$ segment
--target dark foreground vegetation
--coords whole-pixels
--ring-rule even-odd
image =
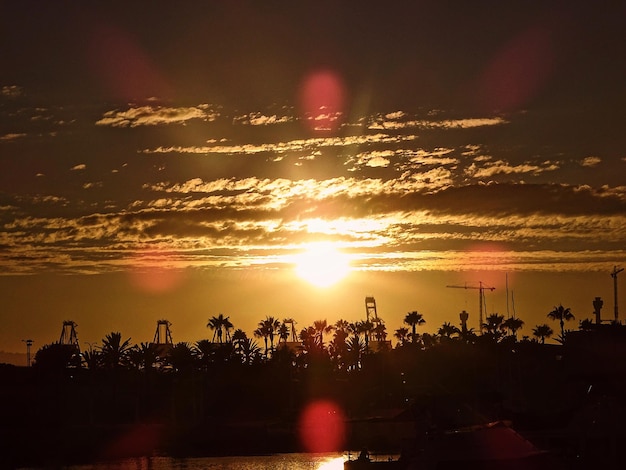
[[[430,432],[504,419],[512,421],[514,428],[542,448],[553,451],[572,468],[595,468],[602,464],[621,465],[625,461],[620,452],[626,442],[624,398],[626,391],[626,327],[619,325],[593,325],[587,322],[577,331],[563,331],[558,344],[543,344],[542,338],[520,340],[504,327],[487,328],[479,335],[453,328],[432,336],[408,332],[394,349],[389,342],[335,326],[332,336],[327,325],[300,336],[297,342],[265,337],[267,347],[261,348],[243,334],[223,335],[194,344],[132,344],[118,333],[107,334],[99,348],[78,354],[77,346],[57,343],[42,347],[37,353],[33,367],[0,366],[0,429],[4,461],[8,467],[20,464],[50,465],[165,453],[171,455],[238,455],[308,450],[300,438],[302,410],[318,399],[335,404],[346,424],[342,447],[398,450],[413,438]]]

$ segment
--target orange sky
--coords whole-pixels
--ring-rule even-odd
[[[505,275],[528,334],[558,302],[570,307],[578,319],[589,316],[594,296],[605,298],[605,317],[612,317],[612,268],[626,265],[625,109],[626,55],[622,4],[593,9],[585,2],[472,3],[471,7],[450,7],[439,2],[412,2],[394,7],[379,2],[361,1],[358,12],[343,2],[242,2],[199,2],[179,9],[165,3],[39,5],[37,15],[26,2],[12,2],[0,20],[4,46],[0,93],[0,351],[23,351],[26,336],[40,346],[58,338],[63,319],[77,321],[81,341],[95,342],[114,329],[138,342],[151,340],[158,318],[171,320],[175,340],[192,342],[211,335],[205,327],[208,318],[221,312],[249,334],[264,316],[294,317],[302,329],[316,319],[355,321],[364,315],[364,296],[374,295],[390,332],[398,328],[407,311],[420,310],[431,332],[466,308],[476,326],[477,293],[444,286],[482,281],[497,288],[487,295],[487,312],[507,314]],[[294,263],[306,248],[321,243],[329,247],[323,267],[344,255],[355,272],[324,291],[293,277]]]
[[[394,273],[366,272],[352,274],[333,287],[321,289],[278,272],[256,272],[242,270],[221,273],[189,272],[173,288],[158,292],[142,291],[127,274],[80,276],[39,275],[4,278],[3,285],[7,287],[4,303],[5,322],[0,337],[4,351],[24,352],[26,348],[20,339],[35,339],[34,351],[44,344],[59,340],[63,320],[74,320],[77,324],[81,348],[88,348],[88,342],[98,342],[110,331],[119,331],[135,343],[152,341],[158,319],[170,320],[174,341],[193,342],[213,336],[206,326],[208,318],[222,313],[230,318],[236,328],[241,328],[251,336],[258,323],[268,315],[281,319],[293,317],[298,331],[323,318],[332,324],[340,318],[352,322],[365,319],[365,297],[372,295],[376,298],[378,314],[384,320],[390,334],[402,326],[405,314],[417,309],[427,321],[420,331],[434,333],[445,321],[459,325],[459,313],[464,309],[470,313],[469,326],[478,329],[478,291],[446,288],[446,285],[473,285],[472,280],[480,280],[497,290],[485,293],[487,313],[507,314],[505,272],[450,272]],[[532,330],[537,324],[551,323],[546,314],[560,303],[571,308],[577,320],[567,326],[575,330],[579,320],[592,317],[592,301],[596,295],[604,298],[603,319],[613,319],[612,280],[608,273],[531,273],[509,273],[509,313],[513,314],[513,297],[516,315],[526,322],[520,334],[532,336]],[[620,294],[623,316],[626,312],[623,288]]]

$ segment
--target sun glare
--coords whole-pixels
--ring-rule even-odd
[[[344,468],[344,458],[342,457],[336,457],[322,463],[317,468],[317,470],[343,470]]]
[[[298,277],[318,287],[329,287],[340,281],[349,273],[350,269],[349,257],[330,244],[326,243],[317,243],[307,245],[306,250],[302,253],[296,256],[294,260],[295,266],[295,271]]]

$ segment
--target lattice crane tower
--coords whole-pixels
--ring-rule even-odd
[[[59,342],[60,344],[73,346],[78,350],[80,350],[79,343],[76,330],[77,324],[73,321],[64,321],[63,324]]]
[[[366,315],[366,319],[369,323],[370,319],[370,316],[373,316],[372,321],[375,322],[379,321],[378,314],[377,316],[376,302],[374,297],[370,296],[365,298]]]
[[[154,338],[153,343],[157,345],[171,345],[173,344],[171,332],[170,327],[171,323],[167,320],[157,320],[157,326]]]

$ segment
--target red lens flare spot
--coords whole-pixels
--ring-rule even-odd
[[[331,401],[321,400],[310,403],[304,410],[300,418],[300,441],[307,452],[317,453],[324,452],[332,452],[341,450],[343,446],[345,438],[345,418],[341,408]]]
[[[534,28],[517,37],[503,48],[486,69],[479,85],[480,89],[478,95],[482,100],[482,105],[490,109],[508,111],[526,106],[527,102],[540,92],[542,87],[548,82],[552,75],[555,61],[552,42],[546,29]]]
[[[166,253],[156,251],[142,253],[133,259],[133,265],[129,271],[131,282],[135,287],[142,291],[154,294],[162,293],[174,290],[183,282],[184,275],[182,270],[173,266],[173,262]]]
[[[136,425],[107,445],[102,456],[105,460],[112,459],[120,459],[124,458],[151,455],[155,452],[161,443],[162,439],[162,429],[159,425],[153,424],[146,424],[144,425]]]
[[[163,97],[172,95],[169,85],[145,52],[136,41],[122,30],[105,24],[95,27],[91,33],[89,55],[88,59],[93,71],[109,91],[128,100],[135,100],[142,97],[155,96]]]
[[[344,112],[345,93],[343,83],[337,74],[328,70],[322,70],[313,73],[306,77],[300,89],[300,105],[302,109],[304,119],[312,130],[319,132],[328,132],[335,131],[340,125]]]

